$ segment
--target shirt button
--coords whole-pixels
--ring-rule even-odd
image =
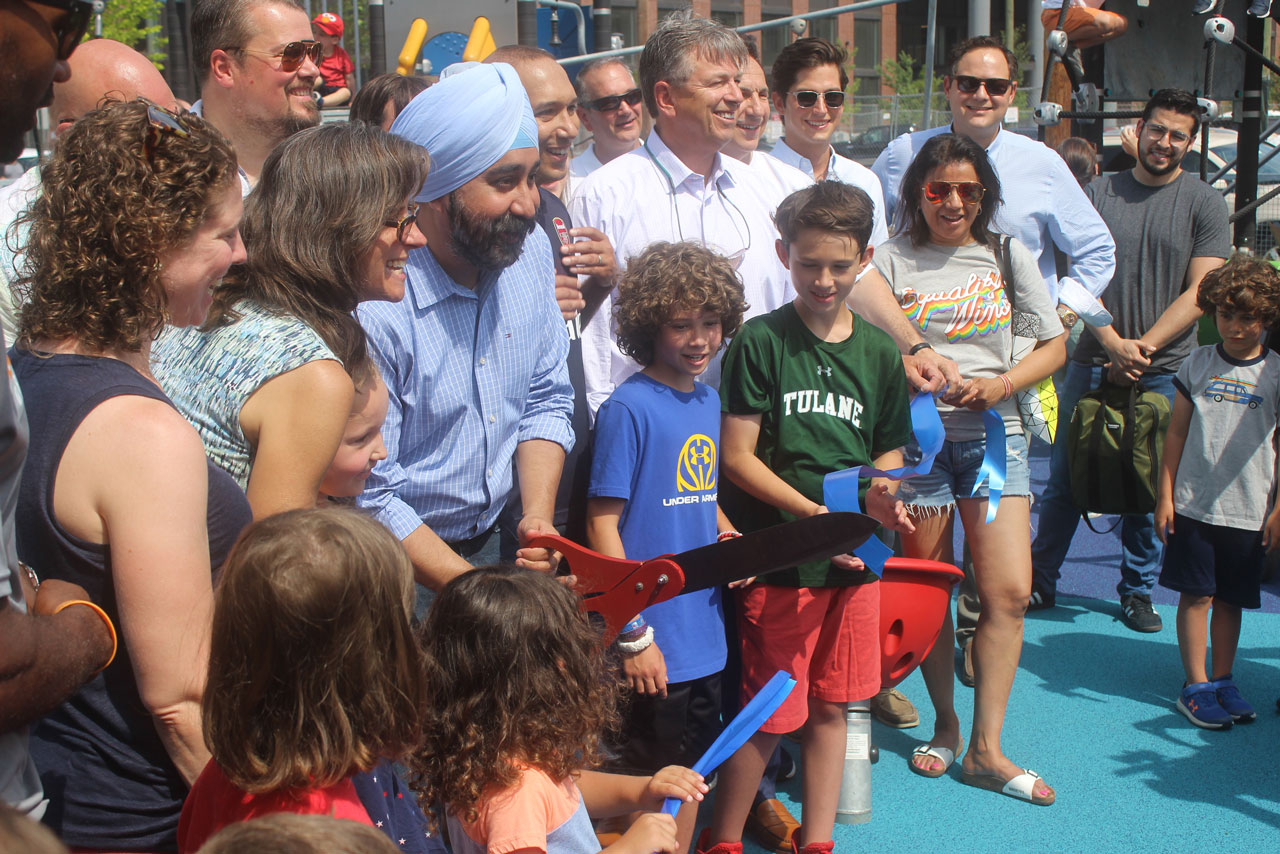
[[[479,363],[482,367],[486,364],[486,360],[483,356],[479,359]]]
[[[492,476],[492,469],[487,469],[486,471],[486,475],[488,476]]]
[[[495,423],[496,421],[496,417],[491,415],[490,415],[488,419],[490,423]]]

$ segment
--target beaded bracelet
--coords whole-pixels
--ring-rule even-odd
[[[646,626],[643,633],[638,639],[625,641],[620,639],[614,642],[621,653],[628,655],[635,655],[645,650],[654,643],[654,634],[652,626]]]
[[[105,624],[108,630],[112,644],[110,656],[105,664],[91,675],[95,676],[103,672],[114,661],[118,648],[118,640],[116,630],[110,618],[100,606],[88,600],[70,600],[60,604],[53,612],[54,616],[72,605],[84,605],[95,611]]]
[[[721,542],[730,539],[742,537],[742,534],[734,530],[719,532],[716,542]]]

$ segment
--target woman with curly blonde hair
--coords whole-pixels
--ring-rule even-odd
[[[248,257],[218,290],[206,325],[167,333],[157,343],[154,368],[163,388],[198,430],[212,459],[244,487],[256,518],[313,505],[322,480],[338,450],[351,410],[356,385],[365,385],[373,368],[364,331],[352,312],[364,300],[400,301],[406,291],[404,266],[411,251],[427,243],[416,224],[416,196],[427,174],[427,154],[421,147],[369,124],[324,125],[297,133],[278,146],[266,160],[259,183],[246,201],[243,231]]]
[[[699,775],[686,768],[666,767],[651,777],[630,777],[584,770],[599,761],[601,734],[616,718],[618,686],[608,675],[598,636],[580,610],[578,597],[548,574],[511,567],[496,566],[473,569],[450,582],[437,598],[421,629],[428,708],[422,720],[423,743],[407,762],[423,804],[444,804],[454,854],[480,854],[490,849],[515,854],[600,851],[589,819],[618,815],[638,809],[657,810],[666,797],[700,801],[706,789]],[[677,851],[674,820],[664,814],[646,814],[616,843],[604,851],[622,854]]]
[[[190,326],[204,322],[216,283],[245,254],[237,229],[242,207],[234,152],[219,132],[198,118],[137,101],[111,104],[80,119],[60,141],[53,159],[42,170],[42,193],[25,216],[31,228],[26,267],[17,286],[30,294],[21,314],[13,362],[31,426],[31,443],[16,510],[19,558],[42,574],[80,584],[119,632],[119,652],[107,668],[43,719],[33,731],[31,749],[51,803],[44,820],[72,847],[117,851],[173,851],[183,796],[210,756],[202,739],[200,705],[205,679],[213,598],[211,576],[250,517],[248,505],[233,480],[208,463],[198,436],[160,389],[149,369],[151,344],[163,325]]]

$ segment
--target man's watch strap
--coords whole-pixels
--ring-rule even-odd
[[[912,356],[916,355],[921,351],[925,349],[933,349],[932,345],[927,342],[921,342],[912,346],[908,351],[908,355]]]

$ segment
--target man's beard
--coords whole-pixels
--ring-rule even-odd
[[[496,272],[511,266],[521,255],[525,239],[537,225],[536,219],[516,216],[509,211],[500,217],[489,219],[469,211],[454,190],[447,198],[447,209],[450,225],[450,247],[459,257],[481,271]]]
[[[250,119],[249,123],[266,139],[274,140],[276,145],[299,132],[317,126],[320,120],[319,109],[312,109],[300,116],[291,110],[283,115],[266,118],[257,117]]]
[[[1169,159],[1164,167],[1156,168],[1151,165],[1148,158],[1150,151],[1149,147],[1146,152],[1139,151],[1139,160],[1144,169],[1153,176],[1163,176],[1168,174],[1179,168],[1182,160],[1185,155],[1185,150],[1180,157],[1172,149],[1168,155]]]

